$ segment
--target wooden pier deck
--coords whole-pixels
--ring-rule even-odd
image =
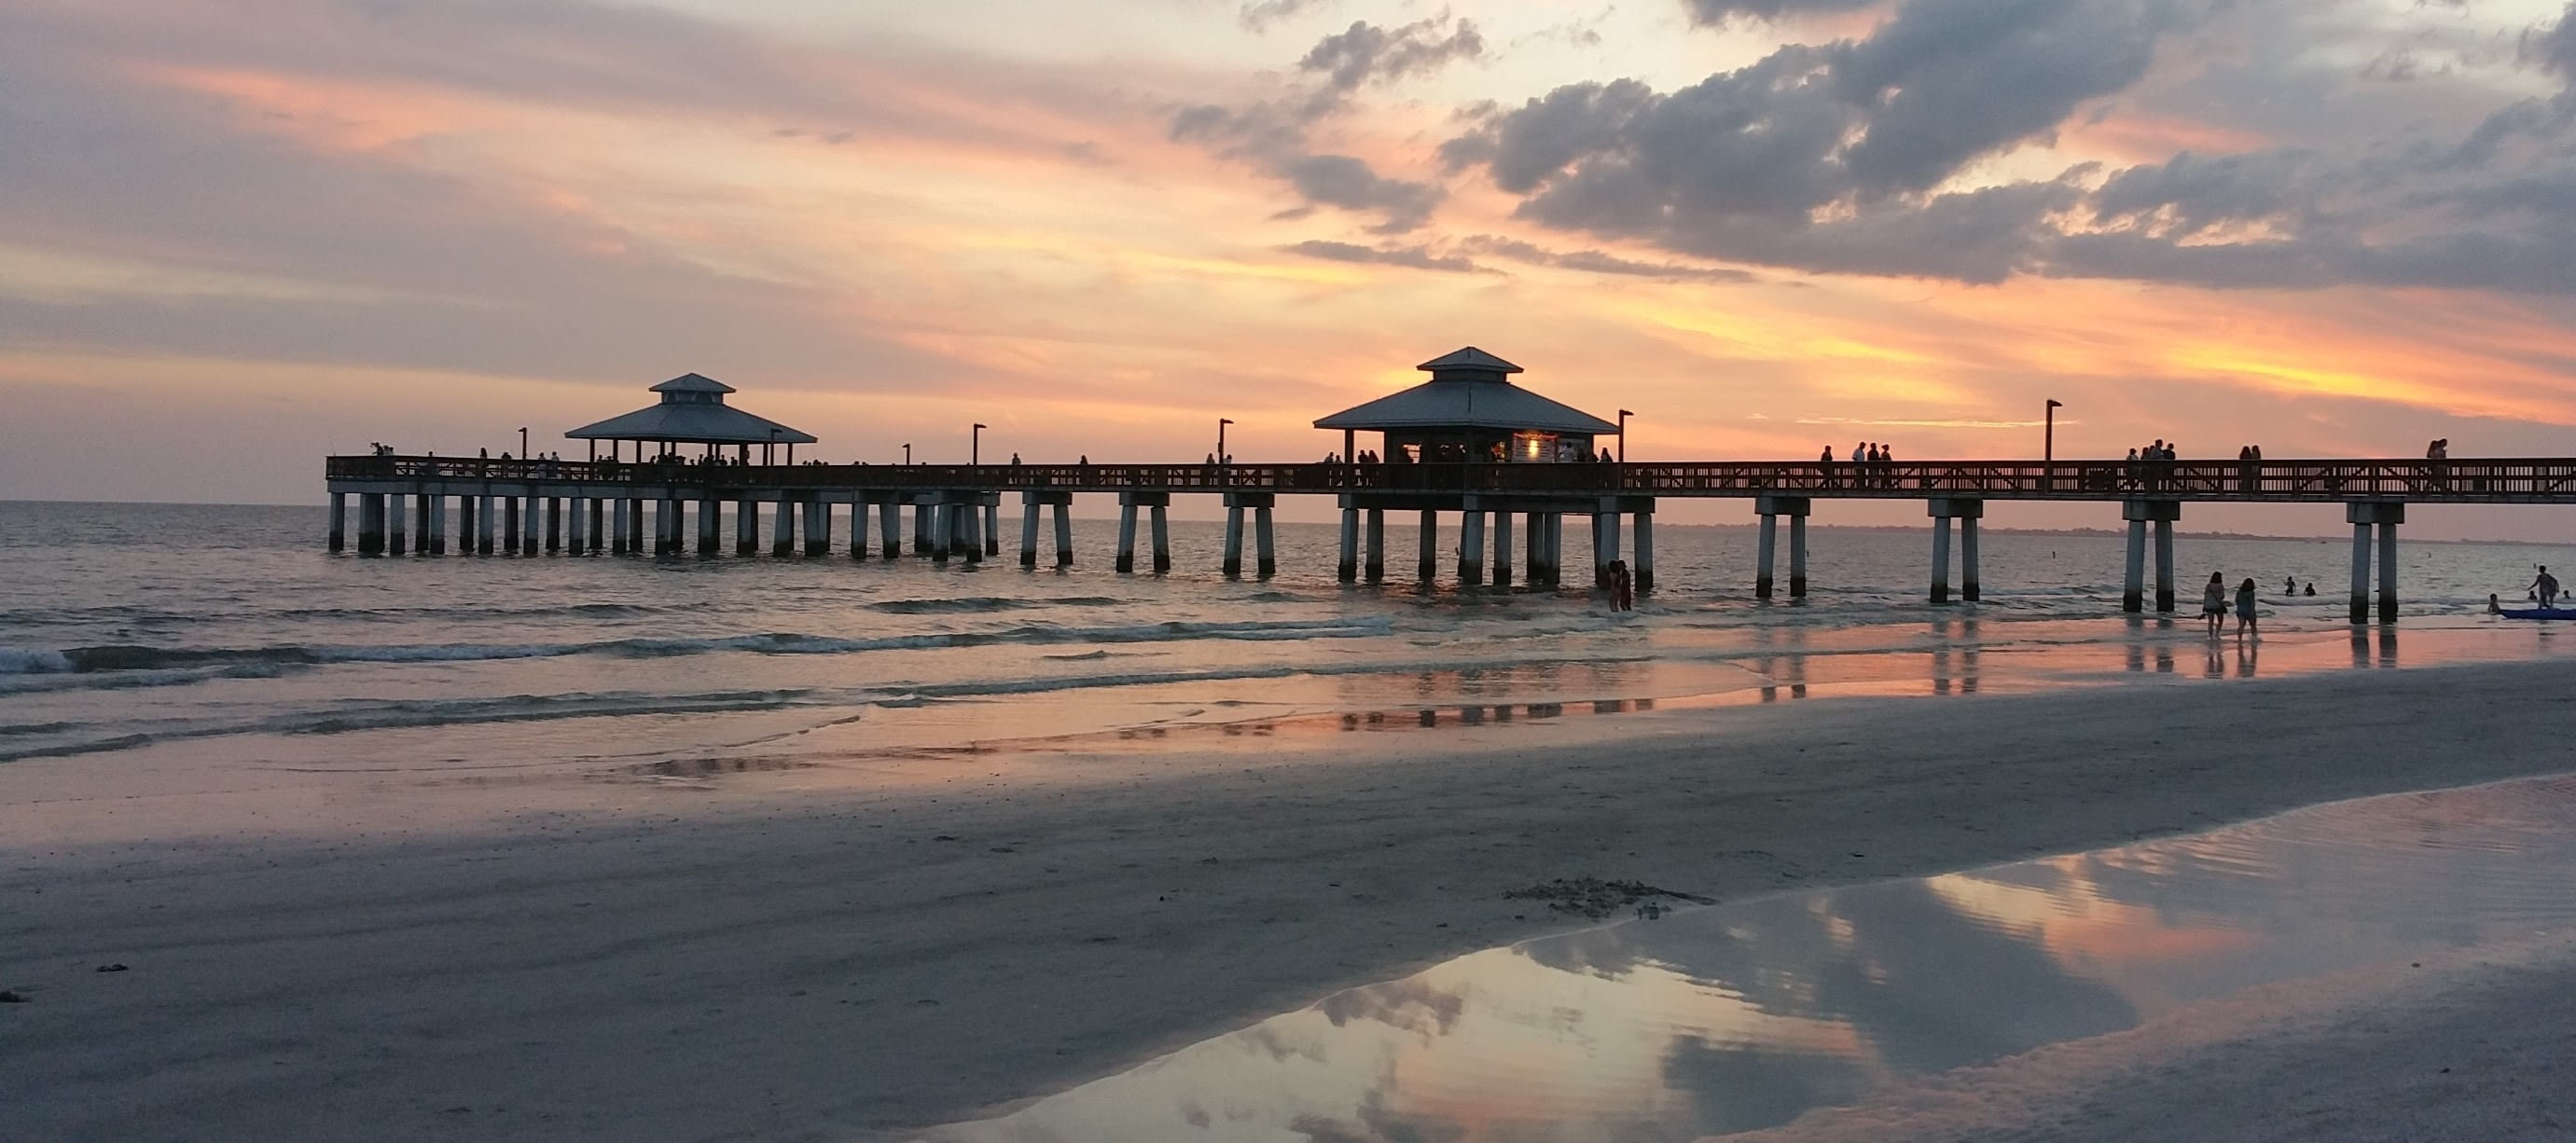
[[[1069,507],[1074,493],[1115,494],[1121,506],[1116,570],[1137,570],[1139,513],[1150,514],[1152,571],[1171,570],[1165,511],[1174,495],[1219,495],[1228,511],[1224,573],[1242,573],[1247,512],[1257,541],[1256,575],[1274,573],[1271,514],[1279,495],[1332,496],[1341,510],[1340,580],[1384,580],[1386,511],[1420,512],[1419,577],[1432,580],[1444,555],[1455,555],[1459,584],[1512,583],[1515,517],[1524,521],[1526,584],[1559,584],[1564,515],[1590,518],[1595,583],[1626,566],[1640,591],[1654,589],[1652,514],[1660,498],[1752,499],[1761,530],[1755,595],[1773,596],[1778,520],[1789,519],[1789,597],[1807,595],[1805,525],[1816,500],[1921,499],[1933,524],[1931,600],[1951,599],[1952,527],[1959,529],[1959,599],[1978,599],[1978,524],[1988,500],[2118,502],[2129,532],[2123,609],[2143,611],[2147,540],[2154,538],[2157,610],[2174,610],[2172,531],[2185,503],[2341,503],[2354,530],[2352,621],[2369,619],[2371,552],[2376,541],[2379,618],[2396,617],[2396,532],[2408,503],[2576,504],[2576,458],[1956,461],[1707,461],[1622,463],[770,465],[373,455],[328,457],[325,474],[332,501],[331,551],[346,546],[346,496],[359,496],[359,554],[405,552],[405,496],[414,502],[409,534],[419,555],[446,553],[448,503],[457,503],[459,550],[481,553],[595,552],[720,555],[722,514],[733,506],[736,555],[758,554],[761,512],[772,514],[771,555],[830,554],[836,505],[849,530],[849,554],[865,559],[872,508],[886,559],[902,552],[902,513],[912,511],[911,554],[973,561],[1000,553],[1000,500],[1017,493],[1023,510],[1019,562],[1038,565],[1041,515],[1052,510],[1056,566],[1073,562]],[[1461,537],[1454,554],[1435,551],[1438,513],[1460,512]],[[1634,558],[1621,558],[1623,519]]]

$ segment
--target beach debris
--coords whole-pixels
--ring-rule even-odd
[[[29,997],[14,990],[0,990],[0,1003],[25,1003],[29,1001]]]
[[[1504,893],[1505,899],[1543,901],[1552,911],[1579,915],[1600,921],[1621,910],[1666,899],[1702,904],[1714,903],[1711,898],[1655,887],[1635,880],[1607,881],[1594,877],[1559,879]],[[1651,904],[1659,918],[1665,909],[1659,904]]]
[[[128,971],[128,966],[122,963],[111,963],[98,966],[95,971],[101,973],[121,972]]]

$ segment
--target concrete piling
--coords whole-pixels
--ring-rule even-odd
[[[1254,505],[1256,577],[1268,580],[1277,574],[1273,508],[1271,503],[1264,502]]]
[[[1490,572],[1492,585],[1499,588],[1510,588],[1514,578],[1513,559],[1513,512],[1498,511],[1493,514],[1492,558]]]
[[[362,556],[378,556],[384,554],[385,542],[384,532],[385,498],[381,493],[366,493],[360,495],[358,554]]]
[[[1114,559],[1114,570],[1121,574],[1133,574],[1135,566],[1138,505],[1132,493],[1121,493],[1120,498],[1120,512],[1116,551]]]
[[[1651,511],[1641,510],[1634,513],[1632,521],[1634,554],[1631,571],[1634,591],[1640,595],[1653,592],[1655,581],[1655,561],[1653,515]]]
[[[494,550],[495,529],[493,496],[487,493],[478,496],[475,517],[475,553],[484,556],[492,555]]]
[[[1032,569],[1037,566],[1039,539],[1041,503],[1037,492],[1022,492],[1022,522],[1019,566]]]
[[[697,530],[696,553],[702,557],[713,557],[721,552],[721,519],[720,502],[708,496],[699,500],[697,507]]]
[[[782,497],[776,504],[776,516],[772,523],[771,555],[776,558],[783,558],[794,554],[795,526],[794,518],[799,506],[793,501]]]
[[[1484,587],[1484,511],[1476,507],[1476,499],[1469,497],[1465,512],[1458,512],[1458,587]]]
[[[806,519],[803,551],[807,557],[829,556],[832,540],[832,522],[829,502],[817,498],[804,504]]]
[[[1758,600],[1769,600],[1773,595],[1778,516],[1773,513],[1758,513],[1757,568],[1755,595]]]
[[[1386,535],[1385,530],[1385,510],[1380,508],[1365,509],[1365,541],[1363,573],[1366,581],[1372,584],[1383,583],[1385,576]]]
[[[2157,560],[2157,611],[2169,613],[2174,610],[2173,559],[2173,526],[2179,517],[2181,502],[2177,500],[2128,500],[2122,502],[2123,518],[2129,526],[2122,606],[2124,613],[2141,613],[2144,609],[2144,574],[2148,525],[2155,524]]]
[[[2349,611],[2350,623],[2359,624],[2370,621],[2370,577],[2372,530],[2376,526],[2379,580],[2377,600],[2379,622],[2392,624],[2398,616],[2397,577],[2397,527],[2404,522],[2405,503],[2396,501],[2355,501],[2347,503],[2347,520],[2354,526]]]
[[[330,493],[329,524],[327,547],[330,552],[339,553],[345,551],[346,541],[347,493],[334,491]]]
[[[853,498],[850,507],[850,556],[853,561],[864,561],[869,557],[868,520],[870,505],[864,497]]]
[[[502,511],[500,533],[501,545],[505,554],[518,555],[521,499],[515,496],[501,497]]]
[[[1790,515],[1790,559],[1789,594],[1792,601],[1802,600],[1808,596],[1807,556],[1807,514],[1802,511]]]
[[[434,495],[424,498],[428,501],[429,521],[423,533],[429,548],[428,555],[443,556],[447,551],[446,528],[446,496]]]
[[[883,560],[893,560],[899,558],[901,551],[901,530],[902,504],[900,500],[889,498],[880,505],[880,550]]]
[[[1612,577],[1610,565],[1620,559],[1621,541],[1621,525],[1618,501],[1614,498],[1604,498],[1594,511],[1595,547],[1594,555],[1596,588],[1610,587]]]
[[[1071,493],[1066,493],[1052,505],[1055,542],[1055,567],[1068,568],[1074,563],[1072,534],[1070,520]]]
[[[1950,535],[1952,522],[1956,521],[1960,539],[1960,566],[1961,598],[1966,601],[1978,600],[1977,530],[1985,502],[1974,498],[1935,497],[1927,501],[1927,515],[1934,520],[1934,565],[1931,602],[1947,603],[1950,596]]]
[[[414,506],[413,549],[416,555],[426,556],[435,554],[437,534],[433,524],[432,504],[442,498],[433,493],[413,496]]]
[[[1240,578],[1242,571],[1245,509],[1228,494],[1227,499],[1220,573],[1227,578]]]
[[[990,557],[1000,556],[999,539],[999,501],[997,496],[983,505],[982,510],[984,546],[983,555]]]
[[[1169,494],[1162,494],[1149,506],[1153,548],[1153,566],[1156,574],[1166,574],[1173,568],[1169,539],[1168,514]]]
[[[561,497],[548,497],[544,499],[545,513],[545,551],[550,554],[560,552],[563,546],[563,502]]]
[[[1430,584],[1437,580],[1437,510],[1424,509],[1420,514],[1418,566],[1417,570],[1419,583]]]
[[[405,527],[406,523],[405,498],[404,494],[388,494],[386,528],[387,554],[395,556],[405,555],[406,551]]]

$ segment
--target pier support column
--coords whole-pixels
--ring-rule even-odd
[[[612,554],[627,554],[632,550],[633,538],[630,526],[631,498],[619,497],[611,501],[612,529]]]
[[[1256,504],[1254,508],[1255,553],[1255,573],[1258,578],[1266,580],[1275,576],[1277,571],[1275,544],[1274,509],[1272,504]]]
[[[1350,505],[1346,496],[1340,510],[1336,570],[1336,582],[1351,583],[1357,581],[1359,572],[1360,510]]]
[[[972,565],[980,564],[987,550],[981,526],[988,506],[971,502],[957,505],[955,517],[960,530],[957,552],[963,562]]]
[[[1491,576],[1493,587],[1508,588],[1513,583],[1513,514],[1508,511],[1498,511],[1493,514],[1492,566]]]
[[[1790,514],[1790,556],[1789,595],[1793,602],[1806,598],[1808,594],[1807,553],[1807,514],[1803,511]]]
[[[486,494],[478,497],[475,523],[476,527],[475,549],[477,554],[487,556],[493,554],[495,531],[493,512],[493,496]]]
[[[1978,602],[1981,597],[1979,578],[1979,534],[1981,522],[1977,516],[1968,516],[1959,518],[1961,553],[1961,598],[1968,602]]]
[[[647,535],[645,526],[646,504],[642,496],[630,496],[621,500],[625,521],[623,525],[626,535],[624,550],[627,554],[642,554],[645,549]]]
[[[929,538],[931,558],[935,564],[945,564],[949,559],[954,536],[955,524],[952,506],[943,502],[933,501],[921,504],[920,511],[928,518],[930,531]]]
[[[901,530],[902,502],[898,499],[888,499],[880,505],[880,543],[881,557],[886,560],[896,560],[901,553]]]
[[[1114,570],[1122,575],[1134,573],[1139,504],[1132,493],[1121,493],[1119,523]]]
[[[821,557],[830,555],[832,531],[830,502],[818,498],[805,504],[807,514],[803,551],[808,557]]]
[[[386,522],[387,554],[395,556],[405,555],[406,550],[405,527],[406,523],[405,496],[398,493],[387,495]]]
[[[2347,519],[2354,527],[2349,621],[2358,624],[2369,621],[2370,567],[2372,528],[2378,527],[2378,620],[2384,624],[2396,621],[2398,606],[2396,590],[2397,526],[2404,522],[2404,503],[2395,501],[2356,501],[2347,503]]]
[[[697,507],[697,534],[696,553],[701,556],[714,556],[721,552],[721,511],[717,500],[709,498],[699,500]]]
[[[508,554],[519,555],[519,538],[521,530],[521,497],[511,496],[503,498],[502,507],[501,529],[503,546]]]
[[[2122,603],[2122,611],[2137,614],[2144,610],[2144,577],[2148,528],[2150,522],[2156,525],[2158,560],[2158,611],[2173,611],[2172,558],[2172,525],[2179,517],[2181,502],[2174,500],[2128,500],[2122,502],[2123,519],[2129,524]]]
[[[1461,515],[1460,531],[1461,535],[1457,557],[1457,569],[1458,581],[1461,586],[1482,586],[1484,579],[1483,553],[1486,514],[1471,501]]]
[[[1950,594],[1950,534],[1952,521],[1957,522],[1961,538],[1962,556],[1961,564],[1962,600],[1976,600],[1976,527],[1983,514],[1983,500],[1968,498],[1936,497],[1927,501],[1927,515],[1934,520],[1934,570],[1931,601],[1937,603],[1948,602]]]
[[[930,554],[933,546],[934,530],[937,514],[933,502],[916,496],[913,501],[914,540],[911,551],[914,556],[924,556]]]
[[[415,554],[424,556],[432,554],[436,537],[432,522],[432,504],[441,498],[435,495],[418,495],[413,497],[414,507],[413,550]]]
[[[605,535],[605,514],[614,507],[614,502],[594,496],[589,502],[589,552],[594,555],[600,553]]]
[[[1436,582],[1437,568],[1437,510],[1425,509],[1420,514],[1417,572],[1419,583],[1428,584]]]
[[[563,501],[561,497],[545,497],[544,501],[546,534],[544,550],[549,554],[560,552],[563,546]]]
[[[358,553],[363,556],[378,556],[384,553],[385,543],[384,530],[385,496],[378,493],[362,493],[360,497]]]
[[[1000,553],[999,542],[999,502],[997,494],[993,501],[985,504],[982,509],[983,519],[984,554],[989,557],[998,557]]]
[[[568,498],[568,530],[565,542],[566,553],[570,555],[582,555],[586,549],[585,522],[587,518],[588,505],[595,502],[590,496],[576,495]]]
[[[1055,545],[1055,566],[1059,568],[1070,568],[1074,562],[1072,533],[1070,519],[1071,493],[1066,493],[1052,504]]]
[[[1653,590],[1655,581],[1653,515],[1652,511],[1640,511],[1632,514],[1634,557],[1632,567],[1632,581],[1636,594],[1647,594]]]
[[[1227,578],[1240,578],[1242,570],[1244,527],[1244,508],[1229,495],[1227,499],[1221,567],[1221,574]]]
[[[522,518],[521,554],[535,557],[540,551],[542,524],[540,516],[541,498],[534,495],[527,497]]]
[[[1153,565],[1156,575],[1167,574],[1171,569],[1172,565],[1167,512],[1169,497],[1165,494],[1149,506],[1153,551]]]
[[[1611,563],[1620,559],[1621,537],[1621,523],[1617,500],[1605,498],[1594,511],[1595,545],[1595,588],[1608,588],[1611,582]]]
[[[871,505],[862,495],[852,499],[849,512],[850,532],[850,557],[855,561],[863,561],[869,557],[868,520]]]
[[[346,539],[347,493],[334,491],[329,494],[330,511],[327,547],[329,552],[338,553],[345,551]]]
[[[1385,510],[1380,508],[1365,509],[1365,534],[1362,573],[1366,581],[1373,584],[1382,583],[1385,577]]]
[[[1039,541],[1041,505],[1038,492],[1023,492],[1021,539],[1019,553],[1020,567],[1033,569],[1037,565]]]
[[[749,498],[737,500],[735,507],[735,555],[740,556],[754,556],[758,554],[759,544],[760,502]]]
[[[678,554],[681,543],[682,511],[681,502],[674,497],[666,495],[657,499],[655,506],[654,555],[658,557]]]
[[[1261,492],[1227,492],[1223,498],[1227,513],[1226,544],[1224,562],[1225,573],[1229,578],[1241,575],[1243,556],[1243,536],[1244,514],[1247,509],[1253,513],[1256,533],[1256,574],[1264,579],[1276,573],[1272,542],[1271,516],[1276,494]],[[1337,566],[1337,572],[1350,567],[1351,548],[1346,544],[1342,550],[1342,561]],[[1351,527],[1351,509],[1344,509],[1344,535],[1347,540]]]
[[[783,497],[775,503],[776,516],[772,523],[771,552],[772,557],[784,557],[794,554],[794,518],[799,506],[793,501]]]
[[[2174,519],[2155,520],[2156,577],[2156,606],[2159,613],[2172,613],[2177,609],[2174,548]]]
[[[1758,513],[1757,568],[1755,594],[1757,599],[1767,600],[1773,597],[1778,516],[1773,513]]]
[[[446,530],[446,497],[442,495],[432,495],[422,498],[426,501],[427,521],[422,533],[427,555],[443,556],[447,551]]]

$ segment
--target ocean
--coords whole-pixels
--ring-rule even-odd
[[[781,767],[809,758],[991,750],[1099,740],[1219,743],[1247,729],[1339,732],[1855,695],[1942,695],[2145,681],[2190,684],[2284,673],[2552,655],[2563,642],[2550,627],[2482,615],[2488,593],[2517,596],[2534,563],[2576,562],[2576,550],[2500,545],[2409,543],[2401,555],[2405,618],[2392,628],[2345,623],[2346,540],[2178,539],[2182,615],[2138,618],[2118,612],[2121,539],[2089,534],[1988,533],[1979,604],[1927,604],[1928,532],[1816,527],[1810,535],[1812,598],[1801,605],[1752,599],[1752,529],[1666,525],[1658,530],[1659,591],[1621,614],[1588,591],[1482,590],[1412,583],[1412,529],[1392,527],[1388,585],[1336,584],[1331,526],[1281,524],[1278,577],[1230,581],[1217,574],[1221,526],[1176,520],[1172,575],[1117,575],[1108,569],[1109,521],[1077,520],[1074,569],[834,557],[359,557],[326,553],[320,507],[0,502],[0,761],[81,756],[103,767],[184,750],[193,765],[474,767],[509,758],[543,766],[689,767],[754,756]],[[2262,642],[2206,639],[2196,614],[2199,584],[2214,570],[2263,585]],[[1570,569],[1585,562],[1579,525],[1565,545]],[[2317,596],[2283,595],[2283,578],[2317,584]]]

